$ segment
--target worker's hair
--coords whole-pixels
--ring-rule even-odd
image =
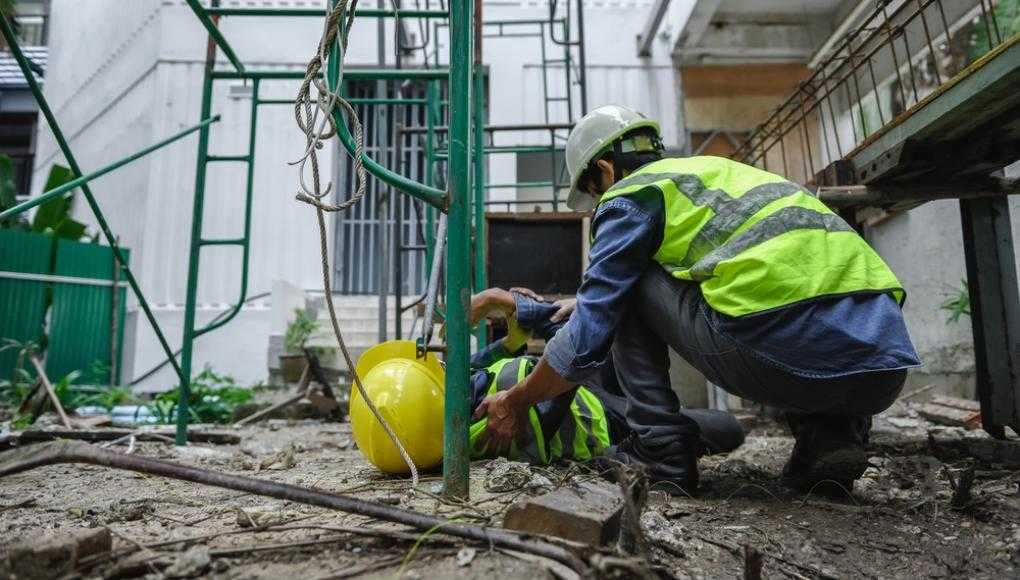
[[[660,160],[663,156],[660,139],[656,131],[648,127],[643,127],[627,132],[618,141],[624,141],[637,136],[648,136],[653,143],[657,144],[657,148],[652,151],[617,152],[613,149],[610,149],[590,162],[580,177],[579,183],[594,182],[601,173],[596,161],[603,159],[612,162],[618,179],[626,173],[631,173],[649,163]]]

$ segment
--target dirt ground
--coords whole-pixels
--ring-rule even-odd
[[[703,488],[698,499],[652,493],[641,518],[650,562],[662,576],[684,578],[742,577],[746,544],[764,554],[764,578],[825,578],[996,578],[1017,577],[1020,566],[1020,472],[949,452],[930,442],[937,438],[983,437],[977,432],[935,426],[919,418],[912,408],[899,404],[875,421],[869,470],[850,493],[837,497],[795,493],[776,480],[793,442],[778,424],[760,419],[743,447],[729,455],[704,458],[701,462]],[[52,530],[107,526],[114,534],[113,558],[96,561],[82,573],[86,577],[331,578],[555,578],[558,569],[546,563],[450,539],[417,543],[408,539],[375,538],[329,529],[339,527],[400,529],[368,518],[183,482],[85,465],[57,465],[3,478],[0,488],[0,544],[21,540]],[[137,444],[132,453],[227,472],[338,492],[464,521],[498,526],[507,507],[520,498],[593,476],[577,465],[535,470],[522,488],[498,493],[485,491],[489,462],[472,465],[472,501],[466,505],[442,501],[438,474],[429,474],[413,492],[407,480],[384,477],[367,464],[353,446],[349,424],[275,420],[240,430],[241,445],[175,447],[158,442]],[[970,467],[976,475],[970,498],[954,508],[952,484]],[[253,532],[250,523],[271,528]]]

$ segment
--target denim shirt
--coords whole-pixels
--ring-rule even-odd
[[[755,355],[795,375],[812,378],[828,378],[869,371],[907,368],[921,364],[911,343],[898,303],[888,295],[875,294],[820,299],[746,317],[730,318],[708,308],[712,326]],[[577,295],[577,307],[566,325],[546,344],[545,359],[559,375],[573,383],[582,383],[605,364],[617,325],[625,312],[627,295],[648,267],[659,267],[652,259],[662,242],[664,226],[664,210],[661,195],[638,195],[613,198],[599,206],[591,220],[594,234],[589,263]]]

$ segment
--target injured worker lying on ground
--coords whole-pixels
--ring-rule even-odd
[[[584,461],[600,456],[609,448],[627,439],[631,434],[625,418],[626,400],[616,381],[616,374],[609,364],[599,376],[586,383],[530,408],[526,427],[516,441],[507,446],[490,445],[485,436],[487,419],[481,418],[469,427],[472,453],[474,459],[503,455],[515,460],[544,465],[562,459]],[[538,359],[525,354],[527,340],[532,337],[550,340],[564,324],[570,307],[542,301],[536,294],[524,289],[510,291],[494,288],[472,296],[471,323],[475,323],[482,317],[495,316],[506,317],[509,333],[472,355],[472,409],[476,409],[486,397],[515,386],[533,370]],[[700,426],[700,438],[696,451],[698,455],[729,452],[743,444],[745,434],[739,422],[728,412],[704,409],[680,409],[680,413]]]

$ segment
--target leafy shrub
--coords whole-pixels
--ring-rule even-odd
[[[191,421],[202,423],[230,423],[235,408],[250,401],[253,396],[253,390],[239,386],[232,377],[215,373],[210,367],[206,366],[204,370],[192,379],[188,400],[188,410]],[[179,387],[157,396],[149,407],[160,423],[172,423],[176,418],[176,412],[179,401]]]

